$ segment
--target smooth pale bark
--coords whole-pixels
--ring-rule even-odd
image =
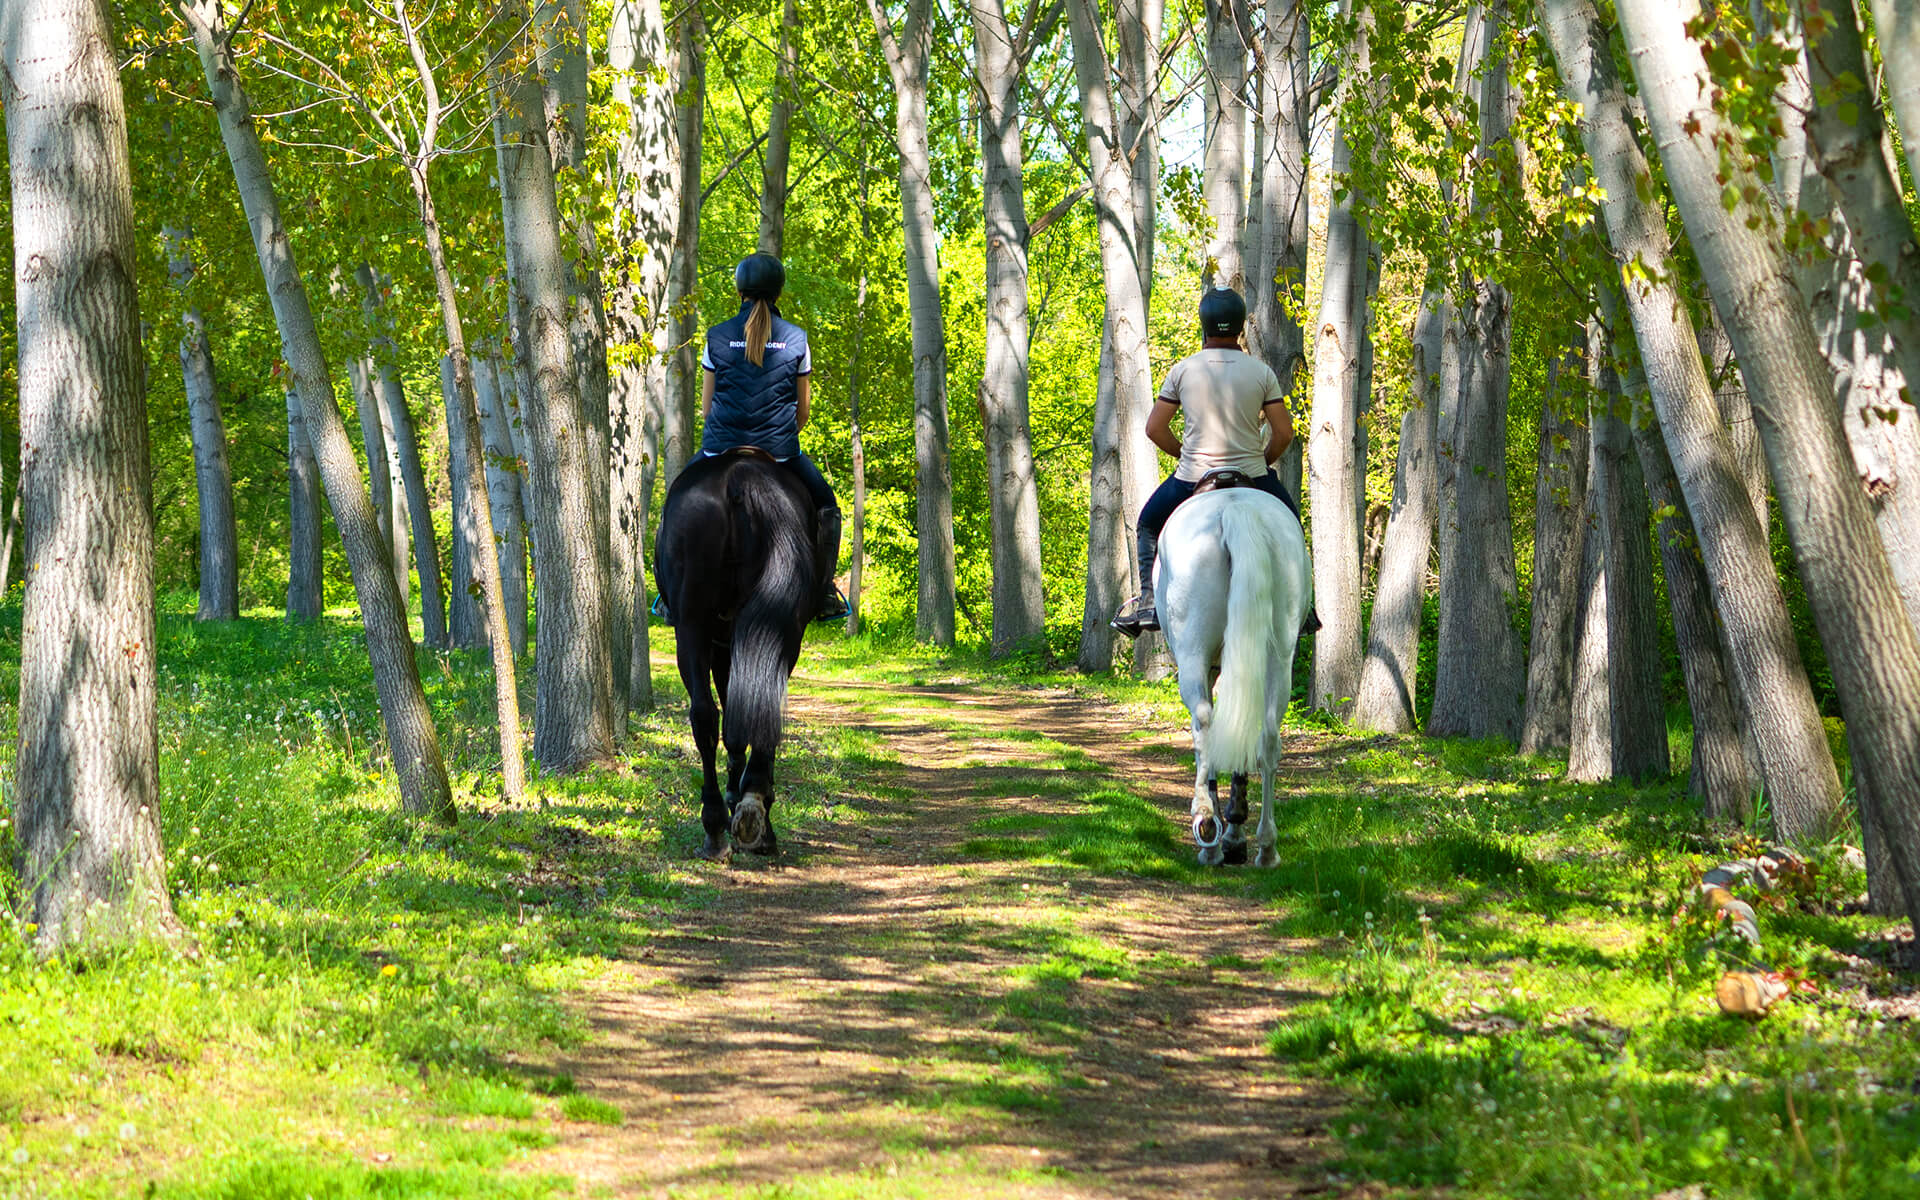
[[[1580,632],[1573,673],[1571,734],[1566,777],[1578,781],[1625,779],[1640,781],[1667,775],[1670,764],[1661,692],[1659,632],[1654,605],[1647,494],[1623,414],[1625,407],[1605,336],[1597,334],[1588,355],[1597,368],[1589,426],[1590,443],[1577,628]]]
[[[193,37],[251,231],[294,388],[301,401],[303,419],[352,574],[369,645],[369,654],[403,806],[407,811],[449,820],[454,816],[451,793],[437,737],[422,688],[400,593],[394,586],[370,500],[362,488],[308,300],[231,51],[228,29],[217,0],[188,0],[180,6]]]
[[[489,513],[494,527],[509,643],[516,659],[525,654],[527,642],[527,551],[521,494],[523,479],[513,442],[500,377],[498,357],[488,353],[474,361],[477,407],[482,426]]]
[[[1518,749],[1525,755],[1570,745],[1577,615],[1586,532],[1586,493],[1591,437],[1578,416],[1585,355],[1572,348],[1548,362],[1548,384],[1541,417],[1535,481],[1535,533],[1526,700]]]
[[[291,620],[309,621],[317,619],[323,610],[321,482],[313,448],[306,433],[302,403],[291,389],[286,394],[288,438],[289,534],[289,574],[285,615]]]
[[[653,704],[648,628],[648,589],[644,564],[647,527],[662,428],[671,404],[667,357],[671,353],[669,303],[673,257],[681,214],[681,168],[669,48],[659,0],[623,0],[615,5],[609,39],[609,61],[617,72],[612,93],[616,108],[625,112],[617,161],[615,239],[623,269],[612,299],[613,330],[622,350],[612,392],[613,511],[612,582],[615,602],[627,604],[633,631],[629,668],[629,707],[642,712]]]
[[[3,529],[0,529],[0,596],[7,590],[16,540],[21,524],[22,493],[16,482],[12,503]]]
[[[1369,248],[1358,222],[1359,193],[1351,188],[1335,200],[1328,217],[1322,291],[1316,328],[1312,402],[1306,453],[1313,539],[1314,600],[1323,625],[1315,637],[1310,703],[1337,716],[1346,717],[1358,692],[1362,665],[1361,572],[1361,517],[1353,498],[1363,490],[1364,472],[1356,454],[1362,396],[1361,376]],[[1365,82],[1370,71],[1367,14],[1363,14],[1343,67],[1343,101]],[[1346,127],[1350,110],[1343,107],[1333,135],[1331,167],[1336,189],[1345,185],[1352,164]]]
[[[448,469],[450,500],[450,567],[449,640],[453,647],[471,650],[488,648],[489,643],[484,612],[479,599],[480,584],[474,556],[481,543],[474,502],[465,485],[468,475],[464,438],[450,435],[455,427],[450,426]],[[449,413],[459,414],[460,406],[457,376],[451,354],[440,356],[440,385],[443,405]]]
[[[384,429],[389,431],[390,472],[396,475],[404,494],[413,568],[420,584],[423,639],[429,647],[445,649],[449,641],[437,542],[415,426],[397,370],[398,350],[390,335],[391,319],[385,311],[383,289],[385,282],[363,263],[354,272],[362,291],[362,310],[372,332]],[[405,581],[403,561],[399,580]]]
[[[1876,39],[1885,73],[1885,99],[1901,130],[1904,153],[1913,177],[1920,181],[1920,9],[1907,0],[1871,0]]]
[[[182,320],[185,330],[178,350],[189,414],[199,508],[199,595],[196,620],[230,620],[238,618],[238,557],[231,470],[227,452],[227,437],[218,396],[216,371],[202,311],[188,298]],[[176,289],[185,293],[197,271],[188,240],[190,230],[163,228],[162,235],[168,258],[168,274]]]
[[[1920,918],[1920,637],[1904,613],[1895,579],[1876,531],[1831,400],[1831,377],[1808,314],[1759,212],[1743,199],[1728,211],[1717,176],[1727,170],[1736,189],[1753,184],[1752,167],[1737,155],[1723,166],[1717,147],[1732,136],[1709,105],[1704,59],[1683,25],[1698,13],[1694,0],[1622,0],[1621,22],[1674,197],[1748,381],[1789,541],[1793,546],[1847,721],[1863,821],[1877,821],[1893,857],[1911,914]],[[1776,799],[1775,811],[1784,835],[1812,838],[1832,828],[1833,810],[1783,813]]]
[[[1240,249],[1246,217],[1247,47],[1242,40],[1240,7],[1246,0],[1205,0],[1206,76],[1203,85],[1205,128],[1203,189],[1211,222],[1202,286],[1227,286],[1244,295],[1248,292]]]
[[[1296,314],[1304,307],[1308,232],[1309,40],[1307,14],[1299,0],[1268,0],[1260,41],[1263,61],[1259,76],[1257,181],[1259,202],[1248,223],[1259,228],[1246,267],[1250,291],[1248,334],[1250,350],[1268,364],[1289,394],[1305,364],[1304,333]],[[1437,351],[1428,361],[1427,371],[1438,370]]]
[[[380,407],[369,356],[357,354],[348,361],[349,382],[361,431],[369,496],[381,541],[382,562],[390,577],[394,575],[394,523],[393,500],[395,490],[389,471],[390,457],[380,416]],[[409,595],[405,586],[397,586],[403,612]],[[404,568],[399,581],[404,581]]]
[[[986,330],[979,398],[987,461],[992,563],[992,654],[1001,658],[1045,634],[1039,507],[1029,422],[1028,225],[1023,181],[1024,157],[1020,102],[1027,52],[1049,30],[1027,29],[1018,41],[1000,0],[971,0],[983,159],[982,190],[986,236]]]
[[[852,518],[849,534],[850,560],[847,594],[849,610],[846,622],[846,631],[850,637],[861,632],[860,604],[864,570],[866,487],[864,442],[860,411],[860,383],[864,363],[861,356],[868,285],[868,274],[863,268],[857,289],[854,324],[848,369],[848,399],[851,466],[853,479]],[[870,233],[866,203],[866,177],[863,169],[861,180],[862,229],[863,241]]]
[[[411,597],[411,539],[412,521],[404,476],[403,459],[385,378],[387,373],[370,354],[364,363],[370,403],[376,412],[386,459],[385,477],[389,484],[390,538],[390,566],[404,604]]]
[[[0,16],[0,37],[12,204],[22,459],[19,489],[27,496],[26,575],[20,654],[19,739],[12,784],[14,831],[33,941],[42,954],[181,935],[167,891],[159,824],[152,506],[134,231],[124,109],[107,6],[92,0],[16,0]]]
[[[1460,309],[1458,410],[1452,423],[1453,485],[1441,487],[1443,550],[1441,562],[1439,646],[1436,665],[1435,698],[1428,728],[1430,734],[1517,739],[1523,714],[1525,666],[1514,617],[1517,601],[1511,514],[1506,483],[1505,440],[1510,380],[1511,298],[1503,285],[1492,279],[1469,278],[1463,282],[1469,301]],[[1489,57],[1481,67],[1479,156],[1491,159],[1510,138],[1513,98],[1505,60]],[[1506,18],[1505,4],[1494,4],[1484,17],[1485,41],[1492,42]],[[1470,201],[1477,212],[1493,203],[1491,196],[1476,195]]]
[[[684,7],[674,34],[675,133],[680,160],[678,191],[679,214],[673,243],[666,298],[671,356],[668,361],[662,430],[663,479],[669,487],[698,446],[699,432],[696,415],[700,383],[699,350],[700,320],[696,301],[705,83],[704,32],[698,4]]]
[[[1384,536],[1366,657],[1351,719],[1357,727],[1388,732],[1411,732],[1415,727],[1414,696],[1416,686],[1419,634],[1437,503],[1435,459],[1442,346],[1442,294],[1430,288],[1423,296],[1412,338],[1412,384],[1414,400],[1402,420],[1392,507]]]
[[[606,495],[607,459],[586,412],[572,346],[574,305],[537,76],[523,75],[497,94],[497,145],[504,223],[508,231],[510,292],[515,296],[517,346],[531,392],[523,393],[521,409],[528,460],[537,604],[534,756],[548,772],[569,773],[610,760],[619,719],[613,687],[615,644],[609,630],[607,538],[593,495]]]
[[[199,543],[200,577],[197,620],[230,620],[238,618],[238,555],[233,503],[232,476],[226,449],[227,437],[217,392],[214,362],[200,309],[190,306],[182,318],[186,328],[179,350],[189,411],[200,515]]]
[[[1102,360],[1095,405],[1087,588],[1079,660],[1083,670],[1108,670],[1113,663],[1114,634],[1107,622],[1125,594],[1139,586],[1132,541],[1135,517],[1156,480],[1154,453],[1143,432],[1151,395],[1147,346],[1146,300],[1137,267],[1137,226],[1131,168],[1119,140],[1119,129],[1105,65],[1107,59],[1095,0],[1067,0],[1083,123],[1091,168],[1106,296]]]
[[[912,346],[915,414],[917,577],[916,637],[945,647],[955,639],[955,567],[947,389],[947,357],[940,287],[928,141],[928,92],[932,45],[932,0],[908,0],[906,22],[897,34],[881,0],[867,0],[895,89],[895,123]]]
[[[783,255],[791,148],[791,127],[798,97],[797,73],[800,26],[796,0],[784,0],[776,64],[773,101],[770,107],[767,136],[762,156],[762,182],[756,250],[779,257]]]
[[[1159,83],[1160,58],[1165,14],[1165,0],[1115,0],[1116,74],[1120,142],[1131,154],[1138,272],[1144,296],[1151,298],[1154,275],[1154,233],[1156,226],[1160,155],[1159,123],[1162,111]],[[1057,20],[1058,5],[1049,8]]]
[[[1544,0],[1545,25],[1567,94],[1584,108],[1581,134],[1598,184],[1607,194],[1601,208],[1615,256],[1646,268],[1625,274],[1625,298],[1660,428],[1692,520],[1726,644],[1726,662],[1741,723],[1755,752],[1760,780],[1785,837],[1823,826],[1842,801],[1839,779],[1799,653],[1768,545],[1712,391],[1682,297],[1674,287],[1665,214],[1638,194],[1649,169],[1630,122],[1626,101],[1593,0]]]

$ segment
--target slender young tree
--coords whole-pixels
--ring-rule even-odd
[[[699,314],[697,304],[697,259],[701,189],[705,87],[704,28],[699,0],[680,6],[674,28],[675,133],[680,163],[678,190],[679,209],[669,271],[666,299],[671,356],[668,360],[662,430],[664,480],[670,486],[697,447],[699,438],[696,414],[701,370],[698,364]]]
[[[1875,35],[1886,77],[1886,100],[1902,133],[1902,146],[1914,179],[1920,180],[1920,10],[1905,0],[1871,0]]]
[[[971,0],[983,159],[982,193],[986,227],[986,334],[979,396],[987,458],[992,560],[992,653],[1003,657],[1045,633],[1039,506],[1029,423],[1028,227],[1023,176],[1025,161],[1020,99],[1027,62],[1034,49],[1049,37],[1060,13],[1057,5],[1042,17],[1040,0],[1031,0],[1018,31],[1010,25],[1002,0]]]
[[[1739,142],[1712,106],[1704,57],[1685,26],[1699,15],[1696,0],[1621,0],[1620,21],[1674,197],[1747,379],[1788,537],[1794,547],[1849,728],[1863,822],[1873,822],[1890,849],[1911,915],[1920,919],[1920,636],[1905,616],[1895,579],[1874,529],[1866,498],[1854,483],[1851,457],[1831,402],[1831,378],[1807,313],[1782,260],[1780,247],[1764,229],[1767,215],[1740,194],[1730,211],[1723,202],[1725,177],[1736,190],[1759,187]]]
[[[282,351],[352,574],[368,638],[369,652],[403,805],[409,812],[450,820],[453,814],[451,790],[419,675],[401,597],[394,586],[370,500],[362,489],[307,296],[232,53],[231,31],[219,0],[182,0],[181,9],[191,32],[249,224],[282,341]]]
[[[1246,168],[1248,48],[1242,36],[1243,0],[1205,0],[1206,75],[1202,90],[1205,103],[1204,192],[1211,221],[1207,263],[1202,273],[1203,286],[1227,286],[1245,295],[1247,289],[1241,254],[1241,241],[1246,220]]]
[[[792,139],[792,123],[798,100],[798,46],[801,30],[796,0],[784,0],[776,58],[776,69],[766,142],[762,158],[762,185],[756,250],[779,257],[783,255]]]
[[[0,11],[0,42],[12,201],[22,458],[20,490],[26,497],[26,563],[13,817],[36,946],[42,954],[181,936],[168,896],[159,825],[152,508],[135,244],[125,116],[108,8],[95,0],[19,0]]]
[[[1614,257],[1639,266],[1624,275],[1626,304],[1659,426],[1694,527],[1726,645],[1728,670],[1742,725],[1755,752],[1759,777],[1783,839],[1819,836],[1842,800],[1839,779],[1798,650],[1766,538],[1725,429],[1675,277],[1664,215],[1639,192],[1652,177],[1633,128],[1623,87],[1614,69],[1607,32],[1592,0],[1542,0],[1545,26],[1567,95],[1583,107],[1581,134],[1604,198],[1601,207]]]
[[[289,573],[286,610],[288,620],[315,621],[323,611],[321,479],[313,447],[307,435],[302,402],[291,388],[286,393],[288,440],[289,531]]]
[[[527,643],[527,547],[521,495],[523,479],[512,435],[497,355],[489,351],[473,361],[478,413],[482,423],[489,513],[494,527],[503,606],[509,644],[515,659],[525,655]]]
[[[238,555],[231,468],[228,460],[226,431],[218,395],[216,372],[203,313],[189,298],[182,315],[185,332],[178,349],[187,400],[199,503],[199,544],[200,580],[197,620],[232,620],[238,617]],[[192,255],[190,228],[162,229],[167,248],[169,277],[176,289],[186,296],[199,269]]]
[[[1259,149],[1254,168],[1259,187],[1259,202],[1248,219],[1258,230],[1246,267],[1250,292],[1249,345],[1290,392],[1305,363],[1304,337],[1298,314],[1304,302],[1308,232],[1309,37],[1306,7],[1297,0],[1268,0],[1262,27],[1258,117]],[[1428,368],[1437,368],[1437,355]]]
[[[955,562],[947,391],[947,354],[940,290],[928,139],[928,93],[932,48],[933,0],[908,0],[905,23],[897,32],[882,0],[868,0],[895,91],[895,118],[912,343],[915,407],[917,582],[916,635],[941,646],[952,645],[955,637]]]

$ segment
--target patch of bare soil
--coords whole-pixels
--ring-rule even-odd
[[[1175,756],[1185,730],[1146,740],[1131,736],[1141,718],[1109,704],[1057,691],[912,688],[866,690],[914,697],[898,706],[848,705],[846,683],[813,692],[798,680],[789,719],[802,726],[872,729],[902,763],[883,780],[913,819],[883,834],[850,822],[795,830],[775,816],[784,844],[779,861],[710,868],[721,894],[579,1000],[595,1034],[585,1047],[550,1065],[623,1112],[623,1125],[560,1124],[559,1142],[527,1166],[574,1175],[592,1195],[663,1196],[846,1173],[867,1173],[877,1195],[895,1170],[917,1176],[920,1195],[1283,1197],[1327,1191],[1325,1124],[1338,1103],[1328,1090],[1286,1078],[1264,1048],[1265,1032],[1299,1000],[1257,966],[1208,966],[1210,958],[1250,964],[1289,947],[1263,932],[1258,908],[1215,892],[1157,881],[970,857],[961,848],[983,816],[1047,812],[1050,772],[1031,767],[1031,750],[997,735],[1028,729],[1087,751],[1111,776],[1153,795],[1182,830],[1192,769]],[[1034,971],[1062,936],[1119,947],[1133,968],[1036,983]],[[1284,769],[1312,769],[1310,747]]]

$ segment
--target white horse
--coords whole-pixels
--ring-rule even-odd
[[[1193,833],[1203,865],[1245,860],[1246,775],[1258,767],[1263,778],[1263,806],[1256,834],[1256,866],[1276,865],[1275,772],[1281,752],[1281,722],[1290,697],[1293,659],[1301,625],[1311,605],[1311,569],[1300,522],[1281,500],[1251,487],[1204,492],[1179,506],[1163,530],[1155,579],[1156,609],[1177,668],[1182,698],[1191,716],[1197,775],[1192,803]],[[1232,800],[1224,823],[1218,810],[1217,775],[1223,771],[1233,774]]]

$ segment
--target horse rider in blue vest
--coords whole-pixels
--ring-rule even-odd
[[[799,446],[799,431],[809,422],[812,363],[806,331],[780,317],[777,303],[785,284],[785,271],[778,257],[760,252],[741,260],[733,275],[742,307],[734,317],[708,330],[701,360],[703,371],[702,399],[704,426],[701,454],[711,457],[750,447],[770,456],[804,484],[817,511],[816,559],[823,581],[817,621],[843,620],[850,611],[834,580],[843,519],[835,494],[820,470]],[[672,622],[659,597],[652,611]]]
[[[1290,446],[1295,432],[1282,385],[1272,369],[1239,346],[1247,315],[1243,298],[1231,289],[1220,285],[1205,292],[1199,306],[1203,348],[1171,367],[1147,419],[1147,436],[1160,449],[1179,461],[1175,470],[1150,497],[1140,515],[1136,534],[1141,595],[1127,603],[1111,622],[1114,629],[1130,637],[1161,628],[1155,608],[1154,570],[1160,533],[1174,511],[1210,473],[1227,471],[1240,473],[1253,486],[1276,497],[1298,516],[1298,507],[1271,467]],[[1176,414],[1184,414],[1184,439],[1171,431]],[[1309,613],[1308,632],[1318,627],[1318,617]]]

